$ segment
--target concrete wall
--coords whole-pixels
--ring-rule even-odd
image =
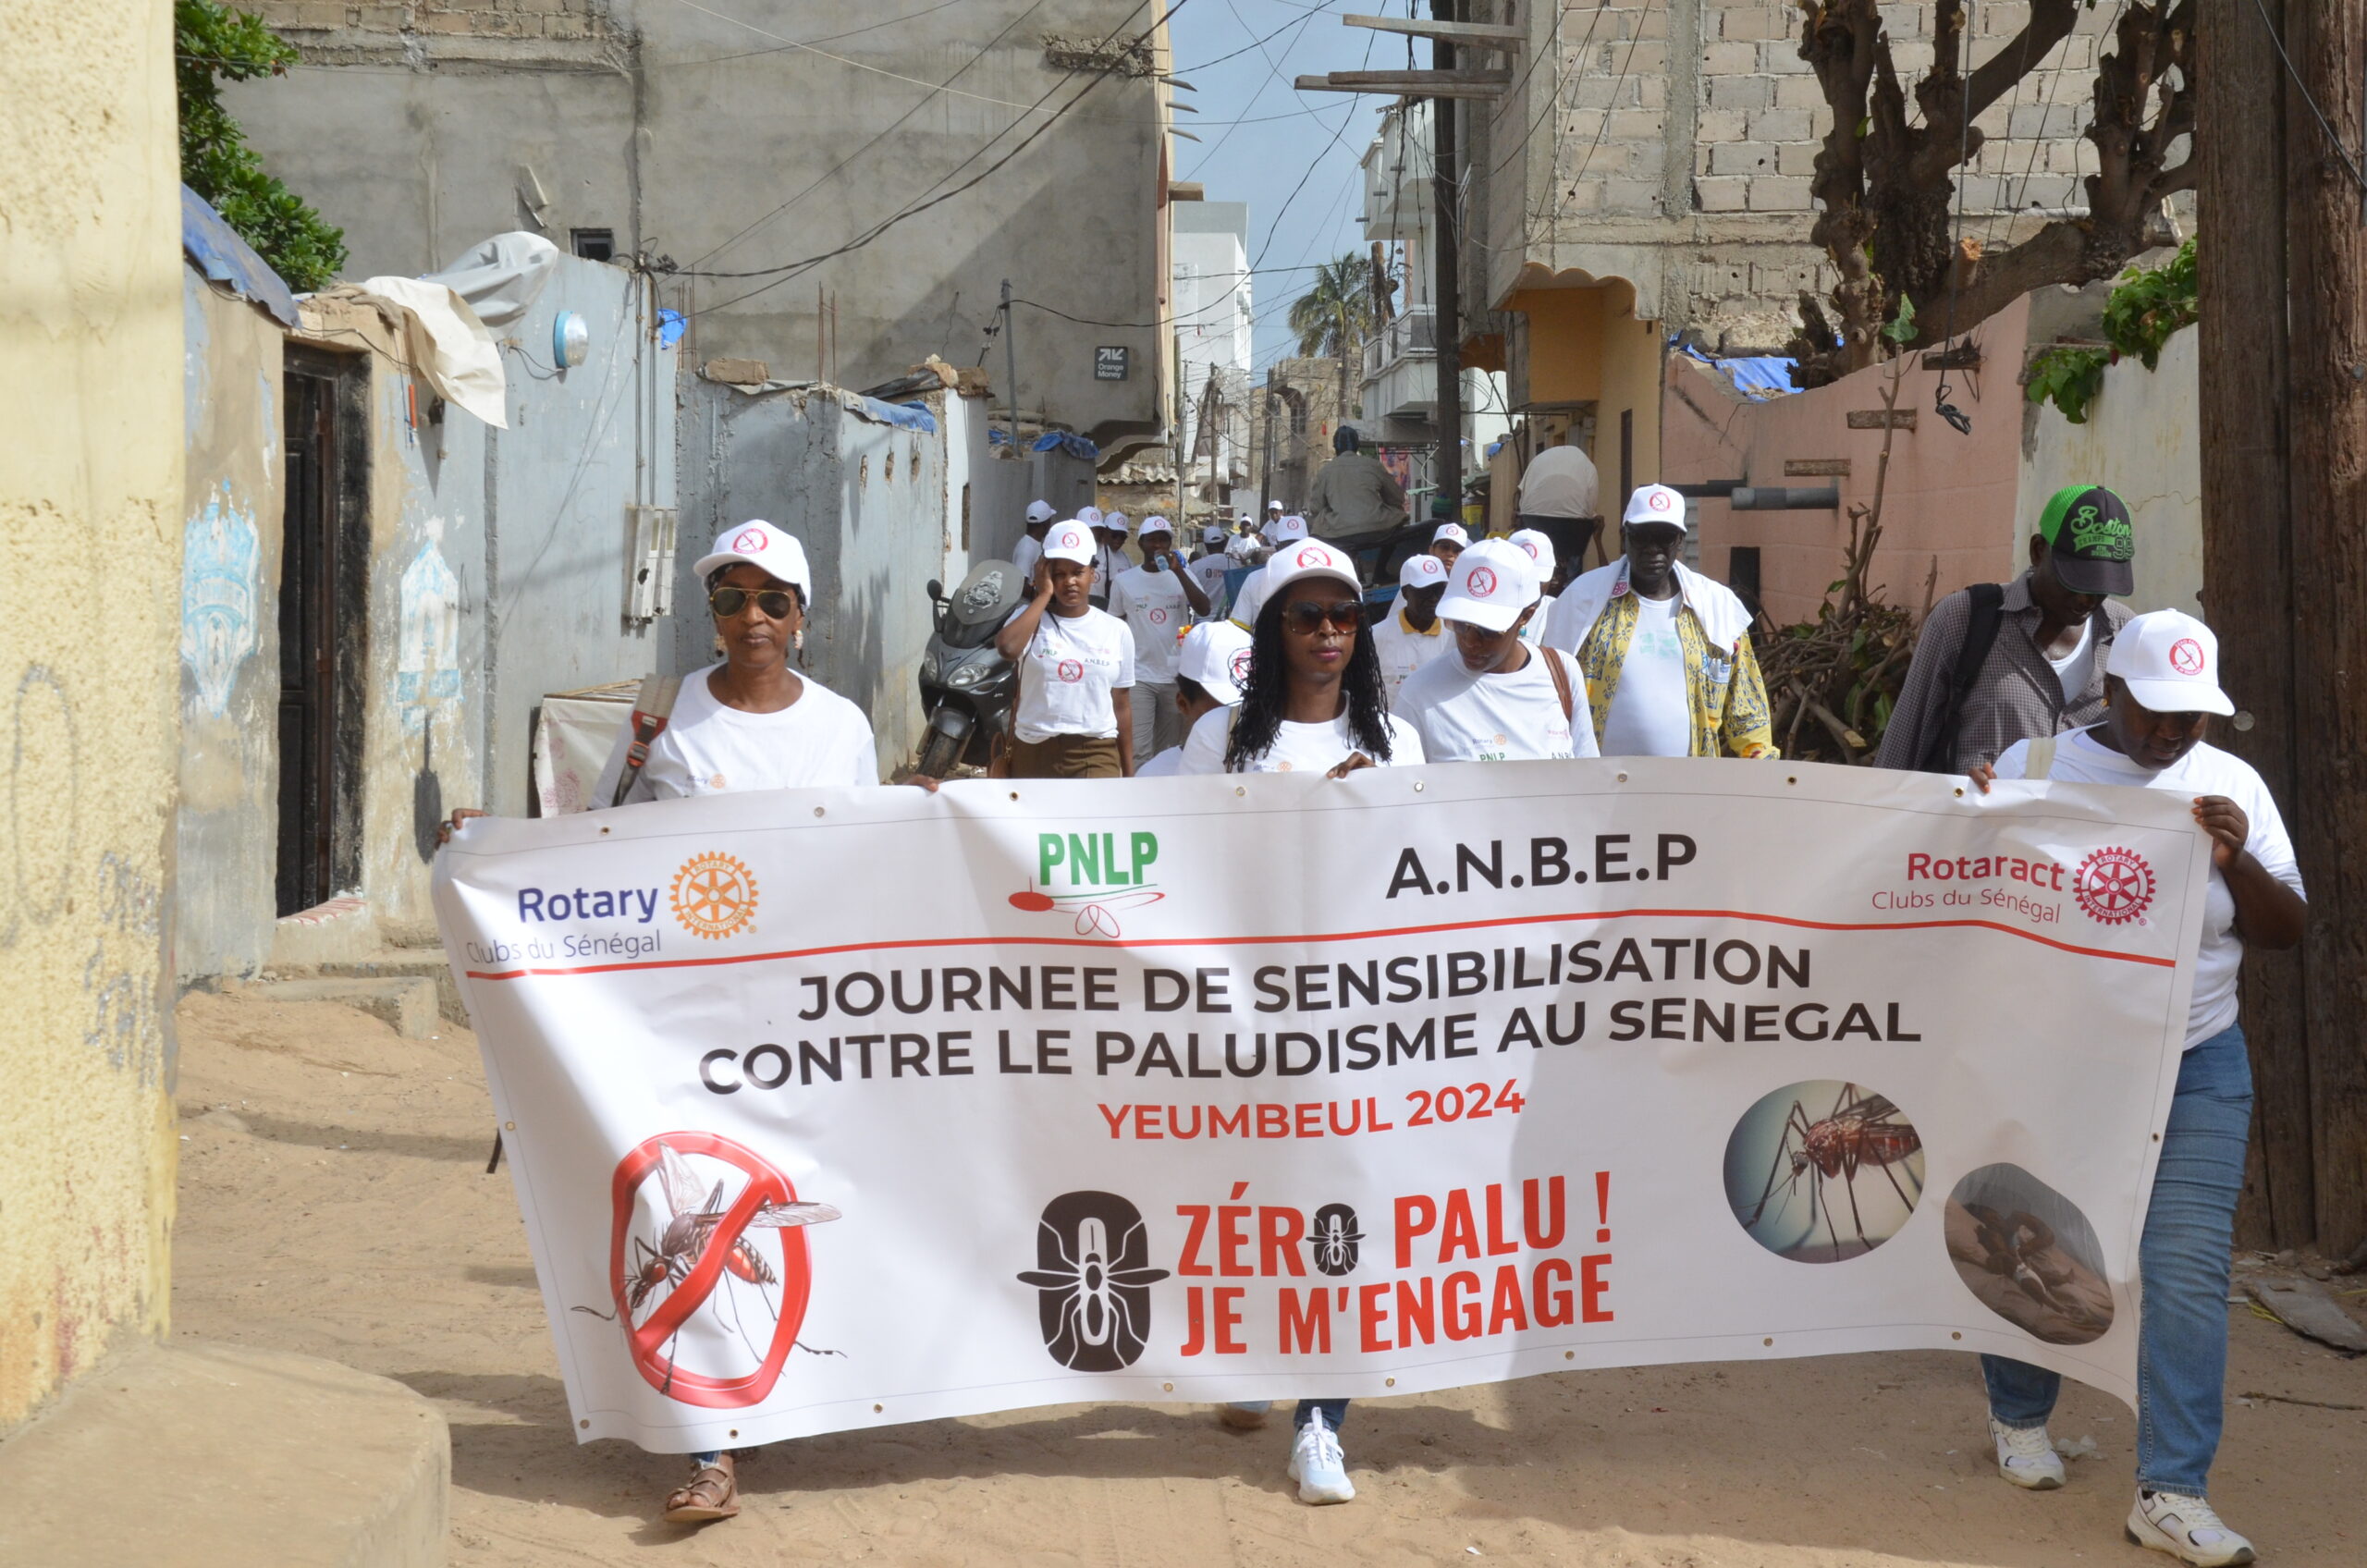
[[[1779,624],[1811,619],[1839,568],[1848,532],[1847,507],[1872,498],[1885,432],[1846,427],[1848,413],[1880,410],[1888,367],[1873,366],[1823,387],[1760,403],[1743,402],[1689,360],[1673,356],[1666,366],[1660,478],[1673,484],[1746,477],[1758,485],[1839,486],[1839,509],[1737,512],[1721,499],[1694,503],[1700,568],[1728,581],[1732,548],[1741,545],[1761,549],[1761,602]],[[1980,338],[1988,359],[1980,376],[1953,373],[1951,400],[1972,417],[1972,434],[1962,436],[1932,413],[1939,372],[1921,369],[1919,355],[1903,375],[1896,407],[1916,413],[1917,428],[1895,431],[1872,581],[1889,601],[1920,613],[1929,591],[1934,598],[1976,582],[2005,580],[2018,570],[2021,544],[2036,516],[2018,512],[2022,433],[2021,393],[2017,382],[2031,305],[2027,298],[1985,323]],[[1787,461],[1846,460],[1846,476],[1786,476]]]
[[[665,303],[694,314],[692,358],[759,358],[779,377],[873,386],[934,353],[974,355],[1006,277],[1023,298],[1086,320],[1144,324],[1111,329],[1023,309],[1016,337],[1022,409],[1084,431],[1103,446],[1162,430],[1161,89],[1148,73],[1068,71],[1047,47],[1055,34],[1089,42],[1153,26],[1137,0],[976,0],[900,25],[854,31],[816,52],[781,46],[835,10],[779,5],[693,8],[665,0],[423,0],[399,6],[254,0],[306,56],[289,77],[230,87],[225,98],[269,165],[347,229],[354,276],[429,271],[487,232],[539,225],[563,246],[575,227],[612,228],[621,255],[644,245],[686,269],[666,283]],[[753,271],[820,255],[990,166],[1090,81],[1093,91],[989,178],[851,251],[754,293],[767,279],[690,275]],[[1093,350],[1104,343],[1133,349],[1129,380],[1096,381]],[[821,304],[835,302],[834,365],[824,364]]]
[[[2139,613],[2166,607],[2201,615],[2202,557],[2198,387],[2198,333],[2185,330],[2169,340],[2153,373],[2131,359],[2107,368],[2103,392],[2089,405],[2087,423],[2075,425],[2052,407],[2026,403],[2017,516],[2034,523],[2050,495],[2066,484],[2102,483],[2116,490],[2130,506],[2136,532],[2135,590],[2128,601]]]
[[[664,624],[628,626],[631,505],[674,505],[676,354],[652,337],[645,284],[622,268],[564,256],[529,312],[497,334],[508,342],[509,429],[484,432],[488,467],[485,483],[490,704],[482,711],[488,810],[524,815],[529,796],[533,714],[544,694],[645,676],[669,650],[672,630]],[[556,367],[551,347],[554,319],[563,310],[584,318],[591,336],[586,363],[568,370]]]
[[[918,661],[932,627],[925,582],[946,573],[944,393],[930,398],[939,429],[926,434],[876,420],[834,389],[801,386],[753,392],[686,376],[681,471],[682,505],[676,668],[685,673],[714,662],[713,624],[691,566],[730,528],[754,517],[767,520],[803,543],[814,576],[815,600],[804,631],[803,671],[855,704],[871,716],[884,776],[910,757],[925,724],[915,683]]]
[[[160,1336],[166,1326],[174,1177],[166,888],[175,778],[182,528],[181,273],[170,10],[163,5],[70,6],[0,1],[0,141],[21,154],[0,162],[0,715],[12,739],[0,848],[11,871],[0,883],[0,979],[9,1001],[0,1029],[0,1434],[12,1429],[124,1338]]]
[[[275,918],[280,675],[277,602],[284,539],[286,456],[282,448],[282,327],[266,312],[214,286],[194,267],[183,267],[185,484],[179,630],[179,796],[176,823],[176,980],[253,974],[270,958]]]

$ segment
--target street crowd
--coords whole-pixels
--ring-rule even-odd
[[[1595,531],[1593,470],[1572,447],[1539,458],[1553,502],[1504,537],[1474,538],[1448,520],[1398,569],[1394,601],[1371,613],[1356,560],[1274,502],[1257,533],[1206,528],[1187,558],[1168,519],[1032,505],[1013,564],[1026,589],[996,644],[1019,671],[1016,701],[994,771],[1012,778],[1104,778],[1296,770],[1339,778],[1368,766],[1606,756],[1773,759],[1769,698],[1751,643],[1752,612],[1733,591],[1684,563],[1688,503],[1674,488],[1647,484],[1625,499],[1609,564],[1573,572]],[[2279,810],[2253,768],[2202,738],[2212,717],[2233,716],[2211,629],[2177,609],[2131,615],[2135,537],[2128,508],[2108,487],[2075,484],[2052,496],[2036,521],[2020,576],[1952,594],[1930,611],[1877,765],[1967,777],[1983,792],[1998,778],[2167,790],[2189,799],[2213,863],[2182,1060],[2140,1244],[2140,1439],[2128,1538],[2198,1566],[2252,1562],[2253,1548],[2204,1501],[2221,1431],[2233,1218],[2244,1170],[2252,1089],[2236,987],[2244,949],[2296,946],[2307,919],[2301,880]],[[639,714],[619,741],[597,798],[618,803],[722,791],[879,783],[867,717],[794,668],[816,584],[798,540],[752,520],[698,562],[723,657],[683,681],[669,714]],[[2001,1356],[1983,1356],[1991,1438],[2003,1480],[2036,1491],[2062,1487],[2066,1469],[2048,1431],[2058,1376]],[[1348,1401],[1300,1402],[1286,1471],[1306,1503],[1343,1503],[1355,1496],[1340,1441]],[[664,1505],[678,1523],[737,1513],[734,1458],[709,1452]],[[1218,1413],[1229,1426],[1262,1426],[1267,1406],[1238,1403]]]

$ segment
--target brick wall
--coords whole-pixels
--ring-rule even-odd
[[[495,38],[574,40],[603,38],[614,35],[607,0],[415,0],[407,4],[345,4],[331,0],[240,0],[241,6],[261,15],[276,31],[300,36],[306,33],[415,33]]]

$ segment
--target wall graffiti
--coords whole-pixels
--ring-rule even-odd
[[[97,869],[96,905],[99,931],[84,967],[83,986],[92,998],[92,1015],[84,1043],[104,1052],[111,1066],[134,1072],[144,1087],[161,1081],[165,1053],[157,989],[158,940],[162,933],[163,891],[142,868],[117,851],[102,854]]]
[[[28,665],[17,684],[10,723],[11,755],[7,793],[7,821],[10,880],[7,919],[0,926],[0,948],[13,946],[26,924],[43,927],[54,922],[69,902],[80,822],[80,753],[72,706],[61,681],[46,666]],[[62,834],[37,817],[41,801],[62,799],[66,818]]]
[[[432,705],[459,698],[460,692],[460,585],[433,538],[424,541],[399,578],[397,697],[406,732],[419,733],[424,727]]]
[[[193,679],[200,709],[215,718],[226,715],[239,668],[259,645],[257,606],[260,594],[260,547],[251,508],[242,510],[226,483],[186,524],[179,653]]]

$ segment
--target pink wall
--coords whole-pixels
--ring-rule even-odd
[[[1781,625],[1813,619],[1830,583],[1840,575],[1850,504],[1871,499],[1884,432],[1846,428],[1848,411],[1880,409],[1888,367],[1870,367],[1831,386],[1760,403],[1740,400],[1686,357],[1672,354],[1663,375],[1661,481],[1677,484],[1747,477],[1755,484],[1796,488],[1837,484],[1842,507],[1821,511],[1734,511],[1723,499],[1703,499],[1693,506],[1702,570],[1726,582],[1735,545],[1760,547],[1761,597],[1768,614]],[[2015,515],[2025,406],[2017,379],[2030,320],[2027,299],[1982,324],[1974,336],[1986,359],[1976,370],[1950,372],[1950,401],[1972,417],[1972,434],[1961,436],[1932,408],[1940,373],[1922,370],[1916,355],[1901,381],[1898,408],[1917,410],[1918,428],[1895,431],[1885,494],[1883,538],[1872,576],[1883,597],[1921,614],[1927,578],[1936,566],[1935,598],[1976,582],[2006,580],[2018,570],[2028,526]],[[1785,475],[1786,459],[1848,459],[1851,472],[1843,477]]]

